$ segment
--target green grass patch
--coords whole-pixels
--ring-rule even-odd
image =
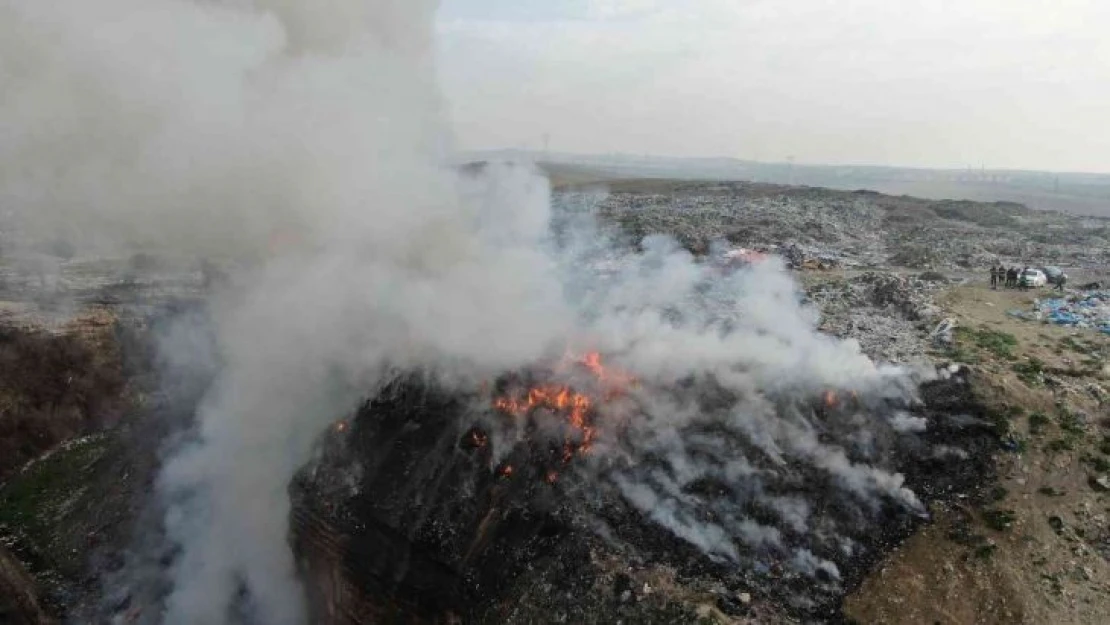
[[[1019,344],[1015,336],[1005,332],[985,328],[981,328],[972,332],[972,338],[976,346],[993,354],[998,357],[1006,359],[1014,359],[1013,349]]]
[[[1060,453],[1074,450],[1074,444],[1071,440],[1064,438],[1051,440],[1044,448],[1047,453]]]
[[[982,514],[983,520],[986,526],[997,531],[1005,531],[1011,528],[1016,518],[1014,510],[994,509],[984,510]]]
[[[947,355],[949,359],[955,362],[967,364],[978,364],[981,362],[977,353],[960,345],[957,345],[948,350]]]
[[[1028,419],[1029,431],[1031,435],[1038,435],[1043,434],[1046,428],[1051,421],[1046,415],[1040,412],[1035,412],[1030,414]]]
[[[66,512],[64,505],[80,494],[84,484],[83,477],[88,469],[101,458],[107,447],[105,440],[96,436],[71,443],[29,466],[24,472],[13,476],[0,490],[0,524],[21,528],[41,539],[44,532],[48,532],[48,522]]]
[[[1012,370],[1017,374],[1019,378],[1028,385],[1033,386],[1040,385],[1043,381],[1043,374],[1045,370],[1045,364],[1040,360],[1034,357],[1030,357],[1026,361],[1017,363],[1012,366]]]
[[[1106,457],[1085,454],[1081,459],[1082,462],[1086,464],[1095,471],[1101,473],[1110,473],[1110,461]]]
[[[1001,486],[996,486],[991,489],[989,495],[990,501],[998,502],[1003,501],[1008,495],[1007,489]]]
[[[991,421],[998,436],[1006,436],[1010,431],[1010,421],[1006,413],[992,410],[986,413],[984,417]]]
[[[988,204],[975,203],[965,200],[941,200],[931,206],[933,212],[941,218],[974,223],[986,227],[1011,227],[1019,225],[1011,206],[1002,203]]]
[[[1090,353],[1090,347],[1085,344],[1078,341],[1074,338],[1069,336],[1062,339],[1058,342],[1061,348],[1082,354],[1086,354]]]
[[[974,342],[974,332],[967,328],[961,326],[957,326],[954,331],[954,339],[948,349],[947,354],[948,358],[954,361],[969,364],[978,364],[980,360],[978,354],[970,347]]]
[[[1080,436],[1084,434],[1085,430],[1083,422],[1080,416],[1069,411],[1065,411],[1058,416],[1058,423],[1062,431],[1069,435]]]
[[[994,555],[997,550],[997,545],[993,543],[989,543],[978,546],[973,551],[974,557],[979,560],[989,560]]]

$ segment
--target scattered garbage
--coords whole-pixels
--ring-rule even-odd
[[[934,344],[939,347],[944,347],[951,346],[954,341],[953,333],[957,323],[954,318],[946,318],[934,329],[931,335],[931,339]]]
[[[744,248],[736,248],[727,251],[721,255],[719,261],[722,266],[727,269],[735,269],[757,264],[763,262],[769,258],[768,254],[764,252],[752,249]]]
[[[942,342],[946,339],[942,326],[942,313],[933,300],[933,296],[944,285],[911,277],[869,272],[841,280],[827,281],[812,285],[807,290],[808,299],[821,310],[821,330],[835,336],[856,339],[865,354],[880,361],[906,363],[919,360],[925,352],[927,339]]]
[[[1036,300],[1032,310],[1007,310],[1009,316],[1029,321],[1036,321],[1070,327],[1095,329],[1106,334],[1110,334],[1110,291],[1092,290],[1064,296]]]

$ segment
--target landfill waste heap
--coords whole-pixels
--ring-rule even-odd
[[[650,480],[672,471],[660,457],[644,453],[620,438],[631,423],[605,428],[603,413],[572,388],[549,385],[547,369],[505,376],[490,387],[467,392],[450,390],[424,374],[402,377],[328,432],[315,458],[291,484],[293,547],[309,592],[313,622],[341,625],[384,622],[439,623],[629,622],[652,623],[691,622],[712,613],[771,622],[796,619],[837,622],[842,597],[859,583],[877,560],[927,519],[925,513],[891,503],[861,503],[812,466],[776,463],[760,455],[754,441],[708,424],[690,425],[678,434],[688,449],[721,444],[755,471],[749,479],[730,482],[707,476],[682,486],[672,497],[696,503],[703,520],[743,511],[782,543],[754,549],[735,538],[736,554],[726,557],[697,548],[698,536],[678,536],[665,518],[637,509],[618,485],[621,480]],[[778,398],[783,414],[802,415],[828,439],[852,448],[847,422],[867,420],[871,435],[891,445],[878,466],[901,474],[923,505],[954,498],[970,501],[985,497],[1000,436],[972,395],[969,370],[952,367],[920,386],[920,401],[898,407],[886,398],[836,395]],[[696,393],[707,406],[729,404],[712,382],[689,380],[677,393]],[[790,500],[807,509],[810,518],[803,523],[767,506]],[[660,501],[657,508],[681,515],[672,502]],[[635,418],[635,392],[629,392],[631,418]],[[902,414],[901,425],[890,420],[891,413]]]

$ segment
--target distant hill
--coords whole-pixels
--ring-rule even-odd
[[[683,158],[618,154],[590,155],[513,150],[468,152],[459,158],[467,161],[506,160],[535,162],[551,173],[556,182],[577,183],[629,178],[662,178],[682,180],[738,180],[822,187],[847,190],[866,189],[893,195],[909,195],[931,199],[945,199],[1018,202],[1037,209],[1058,210],[1084,215],[1110,216],[1110,174],[1066,173],[1014,170],[964,169],[931,169],[873,166],[806,165],[786,163],[770,163],[727,158]]]

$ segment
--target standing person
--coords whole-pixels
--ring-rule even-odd
[[[1062,292],[1063,292],[1067,281],[1067,275],[1061,272],[1061,274],[1057,277],[1056,284],[1056,290]]]
[[[1015,274],[1015,269],[1012,267],[1010,267],[1005,269],[1005,288],[1012,288],[1014,282]]]
[[[997,289],[998,279],[998,269],[993,263],[990,269],[990,281],[991,289],[993,290]]]

